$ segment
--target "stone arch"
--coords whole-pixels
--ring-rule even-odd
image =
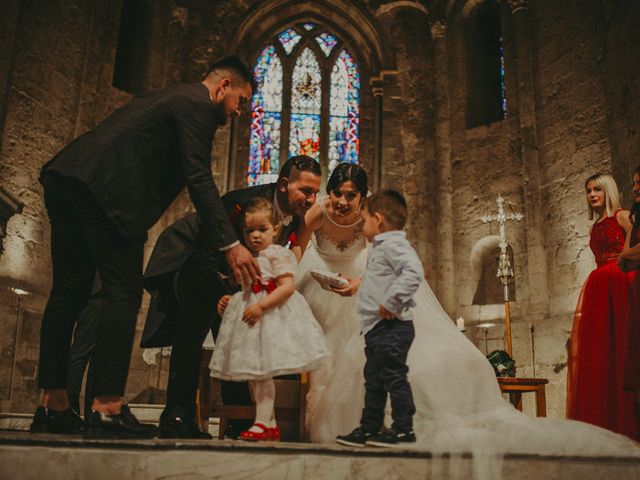
[[[471,296],[469,304],[482,305],[492,305],[502,303],[502,288],[495,276],[495,263],[493,258],[499,248],[500,241],[500,237],[496,235],[491,235],[478,240],[473,247],[470,256],[470,284],[473,289],[469,292]],[[494,301],[484,302],[478,298],[478,292],[483,287],[482,282],[486,281],[487,277],[496,281],[491,284],[490,294],[486,297]],[[509,286],[510,299],[515,301],[515,279],[512,279]],[[514,267],[514,257],[512,247],[508,245],[510,259],[512,268]],[[490,270],[487,275],[486,268]]]
[[[236,51],[243,58],[252,60],[261,45],[271,36],[289,24],[308,21],[321,23],[334,30],[352,50],[360,66],[368,71],[371,77],[379,75],[386,70],[393,70],[395,66],[393,56],[383,30],[378,21],[363,9],[346,0],[322,1],[304,1],[293,4],[287,0],[268,0],[263,2],[257,2],[256,7],[250,11],[240,26],[231,46],[231,51]]]
[[[365,8],[355,5],[347,0],[327,1],[328,0],[293,2],[282,0],[266,0],[255,5],[247,14],[232,42],[231,50],[252,66],[265,45],[273,41],[275,35],[286,28],[299,24],[309,22],[321,25],[337,37],[355,60],[360,76],[360,118],[372,119],[376,115],[374,98],[371,84],[375,79],[382,78],[386,73],[395,69],[395,59],[392,48],[393,43],[388,38],[382,23]],[[242,117],[235,124],[238,128],[232,128],[230,159],[229,164],[228,188],[240,188],[246,184],[245,177],[246,164],[249,154],[249,117]],[[372,172],[375,167],[373,162],[375,145],[374,122],[360,122],[360,156],[363,166]]]

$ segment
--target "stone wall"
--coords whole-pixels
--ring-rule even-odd
[[[523,212],[525,219],[507,225],[506,232],[513,251],[517,290],[512,307],[514,354],[521,374],[532,374],[531,326],[535,337],[536,373],[549,379],[548,414],[563,417],[567,341],[579,290],[594,263],[588,244],[588,222],[583,190],[584,179],[596,171],[613,173],[629,201],[628,175],[640,161],[640,63],[635,61],[640,40],[638,6],[621,0],[512,0],[501,2],[502,35],[505,50],[507,119],[471,129],[466,128],[467,84],[474,77],[468,69],[465,20],[478,0],[447,2],[324,1],[308,3],[309,17],[298,2],[268,1],[277,7],[271,24],[326,14],[326,20],[362,48],[362,104],[361,129],[363,165],[381,180],[380,185],[403,189],[410,206],[409,237],[422,257],[431,284],[451,316],[463,315],[470,326],[465,334],[484,351],[484,331],[476,327],[479,322],[496,321],[497,326],[488,331],[487,349],[504,347],[503,305],[472,305],[478,278],[476,257],[494,241],[498,226],[480,223],[480,216],[495,212],[498,193],[506,199],[506,211]],[[47,220],[37,177],[41,165],[73,138],[85,132],[131,97],[112,85],[122,1],[7,1],[0,19],[0,185],[27,204],[22,214],[11,219],[0,269],[0,400],[8,399],[13,370],[12,404],[5,401],[1,408],[28,411],[35,406],[39,324],[50,285]],[[236,51],[250,60],[249,44],[239,44],[238,32],[246,19],[264,6],[256,1],[163,0],[151,3],[150,49],[142,74],[146,89],[199,80],[210,61]],[[218,131],[211,160],[214,176],[223,191],[229,185],[241,185],[247,154],[247,121]],[[162,373],[142,362],[140,349],[134,349],[127,395],[133,399],[150,386],[166,385],[166,361]],[[161,230],[192,207],[185,193],[149,233],[147,256]],[[340,11],[364,20],[380,41],[379,59],[374,57],[363,25],[349,24]],[[375,143],[376,93],[382,100],[381,168],[378,173]],[[7,287],[20,287],[32,292],[18,304],[18,297]],[[145,296],[138,321],[138,336],[148,301]],[[429,30],[438,20],[445,29]]]

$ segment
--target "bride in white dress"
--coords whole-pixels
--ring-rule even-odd
[[[531,418],[518,411],[502,397],[493,369],[482,353],[456,328],[425,281],[421,285],[415,297],[416,304],[413,313],[416,336],[408,356],[409,377],[417,410],[414,422],[417,439],[416,447],[434,452],[471,452],[478,454],[524,453],[529,454],[597,456],[640,456],[640,447],[629,438],[577,421],[548,418]],[[302,249],[311,237],[298,268],[299,287],[324,331],[332,358],[327,368],[312,376],[308,401],[308,426],[312,442],[333,443],[337,434],[346,434],[359,424],[364,395],[364,343],[357,324],[354,295],[366,263],[366,242],[360,233],[356,214],[367,189],[357,187],[353,172],[365,171],[354,165],[350,171],[341,165],[333,172],[341,181],[328,182],[329,197],[322,200],[308,212],[306,219],[308,231],[299,235]],[[307,274],[310,269],[320,269],[342,274],[353,282],[350,287],[340,292],[343,296],[324,290]]]

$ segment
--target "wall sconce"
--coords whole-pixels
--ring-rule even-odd
[[[485,354],[485,356],[488,355],[488,330],[498,324],[490,322],[484,322],[486,323],[481,323],[476,325],[476,327],[482,330],[483,330],[484,334]]]

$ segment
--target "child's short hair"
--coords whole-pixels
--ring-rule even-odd
[[[406,223],[408,214],[407,204],[403,195],[398,191],[391,189],[385,189],[371,195],[366,200],[365,207],[370,214],[380,213],[384,216],[386,223],[394,228],[399,230],[403,229]]]
[[[269,220],[273,226],[277,225],[275,210],[272,202],[267,199],[263,197],[254,197],[246,201],[243,206],[242,217],[242,225],[245,226],[245,218],[248,213],[266,212],[269,216]]]

